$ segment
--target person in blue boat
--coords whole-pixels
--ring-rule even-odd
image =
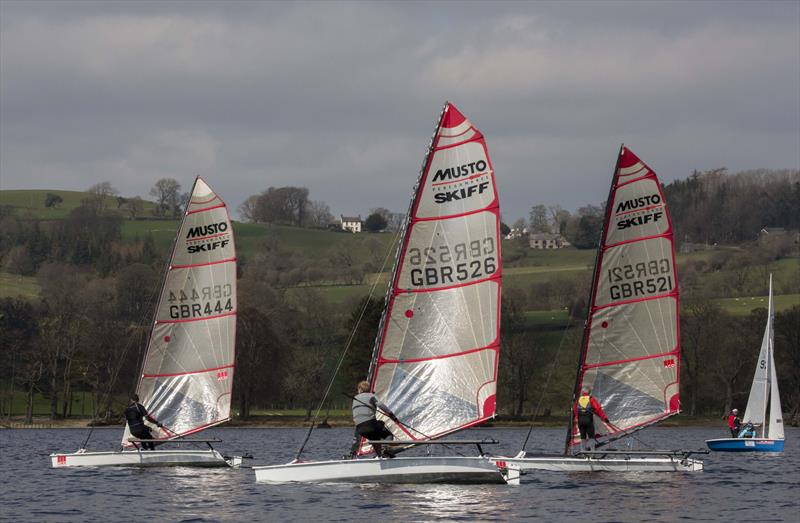
[[[124,416],[128,425],[130,432],[135,437],[144,440],[149,440],[154,439],[149,427],[144,423],[144,418],[155,424],[160,428],[164,427],[149,414],[144,406],[139,403],[139,398],[137,394],[132,394],[129,403],[124,412]],[[141,443],[143,449],[148,450],[155,450],[155,445],[150,441]]]
[[[738,435],[738,438],[756,438],[756,432],[754,427],[752,423],[748,422],[743,426],[741,431]]]
[[[591,396],[590,391],[587,387],[583,387],[581,395],[575,404],[575,414],[580,435],[582,450],[588,450],[593,451],[595,447],[596,439],[594,423],[594,416],[597,415],[604,423],[609,423],[609,419],[603,410],[600,404],[595,398]]]
[[[376,419],[376,412],[379,411],[398,424],[398,419],[391,410],[376,397],[370,390],[370,385],[368,381],[362,381],[357,386],[357,395],[353,397],[352,412],[357,434],[368,440],[380,440],[393,439],[393,435],[386,427],[383,421]],[[392,452],[382,449],[382,445],[376,444],[374,448],[377,455],[384,457],[394,457]]]
[[[738,409],[733,408],[731,412],[728,417],[728,425],[731,433],[731,437],[734,438],[740,437],[739,434],[741,430],[741,420],[738,416]]]

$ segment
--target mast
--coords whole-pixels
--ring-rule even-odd
[[[568,454],[574,428],[575,408],[575,403],[579,397],[581,385],[581,372],[585,360],[589,337],[589,330],[592,306],[594,299],[596,285],[598,278],[600,254],[605,232],[610,219],[611,199],[613,192],[617,173],[624,146],[623,142],[618,152],[614,169],[612,173],[612,180],[607,198],[603,224],[601,228],[594,265],[589,299],[587,303],[587,310],[586,319],[584,323],[583,335],[577,365],[576,378],[571,401],[569,419],[567,425],[567,431],[564,454]]]
[[[174,238],[168,259],[162,274],[159,290],[158,303],[162,300],[165,289],[165,285],[177,246],[179,237],[185,221],[190,200],[200,177],[196,176],[189,194],[189,200],[187,201],[182,214],[181,219]],[[139,370],[138,379],[136,389],[137,394],[139,393],[143,374],[148,352],[150,348],[150,341],[153,336],[153,332],[157,323],[158,307],[153,312],[148,337],[148,343],[145,349],[145,356],[142,360]]]
[[[374,374],[377,357],[380,348],[387,316],[389,311],[390,296],[397,279],[402,254],[407,241],[408,228],[413,210],[417,201],[420,184],[428,168],[436,137],[439,132],[444,115],[450,102],[446,101],[443,105],[438,118],[419,172],[417,180],[412,190],[412,194],[406,215],[401,226],[401,235],[391,273],[384,300],[384,306],[378,328],[369,367],[367,380],[374,388]]]

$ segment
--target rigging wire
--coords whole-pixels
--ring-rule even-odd
[[[387,262],[395,248],[400,235],[401,230],[398,230],[391,242],[379,272],[374,279],[368,295],[368,299],[364,301],[364,305],[361,310],[358,318],[351,332],[324,393],[311,420],[309,428],[303,441],[296,454],[295,459],[299,460],[310,437],[320,413],[334,384],[335,380],[347,354],[360,324],[370,303],[379,279],[379,275],[383,274]]]
[[[138,360],[141,361],[142,355],[141,335],[128,337],[117,363],[115,366],[105,394],[101,395],[102,403],[106,403],[115,385],[127,354],[137,338],[140,346]],[[159,292],[153,292],[145,303],[137,325],[143,325],[149,315],[148,312],[152,310],[152,306]],[[93,423],[84,442],[80,448],[85,449],[93,433],[95,426]],[[138,364],[137,360],[137,368],[141,368]]]
[[[532,415],[530,426],[521,449],[524,452],[532,433],[537,415],[541,407],[548,390],[550,382],[556,367],[558,366],[559,356],[568,332],[573,327],[574,321],[568,307],[568,321],[562,333],[560,341],[549,370],[545,382],[544,387]]]

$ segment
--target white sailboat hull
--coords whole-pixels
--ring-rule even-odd
[[[180,466],[203,467],[222,467],[227,466],[236,467],[241,465],[241,457],[225,458],[217,450],[154,450],[150,451],[140,450],[123,450],[125,451],[95,452],[79,452],[67,454],[59,453],[50,454],[52,468],[79,467],[125,466],[140,467]]]
[[[505,478],[496,464],[488,458],[480,457],[399,457],[391,459],[376,458],[370,459],[338,460],[316,462],[302,462],[273,466],[253,467],[257,482],[272,483],[305,482],[399,483],[448,483],[463,484],[506,483]]]
[[[586,457],[549,455],[518,458],[491,458],[501,467],[513,466],[524,472],[533,470],[544,471],[571,472],[596,472],[600,471],[611,472],[698,472],[703,470],[703,461],[690,458],[670,457],[646,457],[630,456],[600,457]]]

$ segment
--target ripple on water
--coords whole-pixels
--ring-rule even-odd
[[[368,519],[405,522],[516,519],[620,521],[650,520],[655,521],[796,521],[796,493],[800,463],[800,430],[787,428],[787,450],[783,456],[742,456],[715,454],[706,457],[706,472],[691,474],[589,474],[533,473],[524,476],[519,487],[499,485],[279,485],[255,484],[253,470],[171,468],[167,469],[50,469],[48,454],[53,451],[73,450],[85,437],[84,431],[44,430],[1,430],[4,484],[0,492],[0,517],[12,521],[71,521],[125,522],[154,519],[153,506],[158,506],[158,521],[352,521]],[[259,457],[254,465],[289,462],[305,429],[212,429],[208,435],[226,440],[220,447],[228,453],[249,450]],[[641,432],[641,439],[653,446],[696,448],[719,431],[700,428],[655,428]],[[352,429],[333,429],[312,434],[306,459],[337,457],[349,445]],[[494,437],[502,442],[496,454],[517,454],[526,429],[482,429],[464,437]],[[564,437],[561,429],[536,429],[537,441],[543,442],[542,452],[558,453]],[[119,442],[119,430],[95,430],[89,446],[93,449],[114,448]]]

